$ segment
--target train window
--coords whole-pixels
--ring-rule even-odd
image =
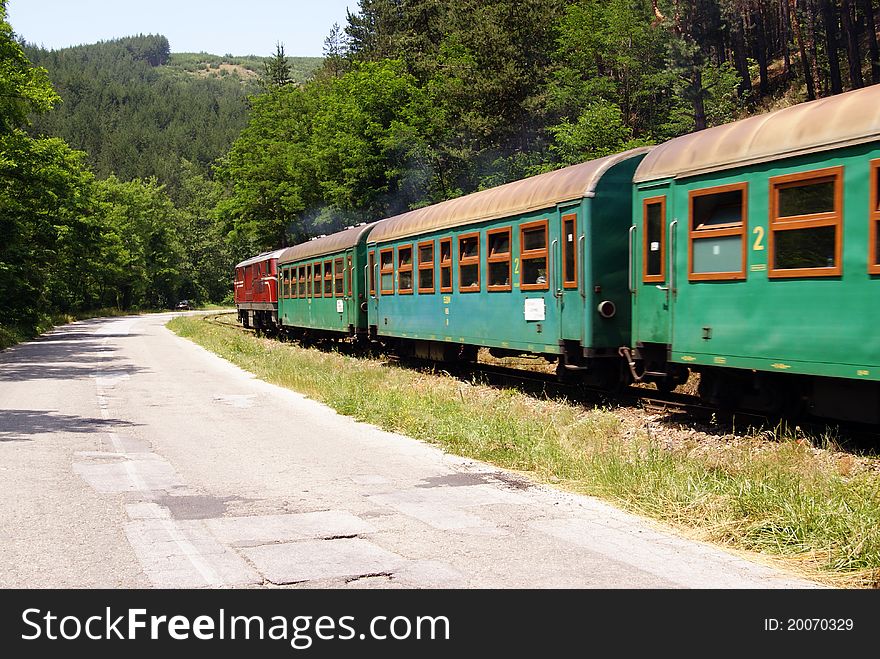
[[[337,258],[334,262],[334,296],[340,297],[344,295],[344,258]]]
[[[347,257],[347,288],[346,292],[349,297],[353,296],[353,277],[352,256],[349,254]]]
[[[434,241],[418,243],[418,293],[434,293]]]
[[[522,290],[545,290],[549,288],[547,268],[548,256],[547,244],[548,222],[544,220],[542,221],[521,225],[520,230],[521,286]]]
[[[307,294],[307,281],[305,267],[301,265],[298,270],[298,298],[305,298]]]
[[[769,263],[769,277],[792,277],[836,276],[841,274],[842,167],[825,169],[770,178],[770,229],[768,239]]]
[[[333,263],[330,259],[324,262],[324,276],[323,297],[332,297],[333,293]]]
[[[565,289],[575,289],[578,287],[577,264],[577,254],[578,244],[576,214],[569,214],[562,217],[562,221],[563,285]]]
[[[747,183],[739,183],[691,191],[689,195],[690,222],[689,227],[689,281],[746,279],[746,242],[745,235],[747,223]]]
[[[313,297],[320,297],[322,293],[323,280],[322,265],[321,263],[314,263],[312,267],[313,276],[312,281],[313,286],[312,291]]]
[[[291,268],[286,271],[289,277],[288,290],[289,297],[294,299],[298,297],[298,296],[297,268]]]
[[[487,231],[487,266],[488,270],[487,281],[487,290],[495,292],[511,290],[511,227],[506,227],[499,229]]]
[[[282,298],[291,298],[290,285],[290,270],[285,269],[282,274],[281,281],[282,279]]]
[[[460,236],[458,237],[459,260],[459,292],[474,292],[480,290],[480,242],[478,233],[473,233]]]
[[[369,294],[374,297],[376,293],[375,252],[375,251],[369,251],[369,264],[368,268],[369,274]]]
[[[880,274],[880,159],[871,161],[871,186],[870,209],[870,235],[869,242],[870,248],[869,273],[874,274]]]
[[[398,261],[398,294],[412,294],[413,290],[413,270],[412,245],[397,247]]]
[[[392,295],[394,292],[394,272],[393,249],[380,250],[380,286],[382,295]]]
[[[439,260],[440,270],[440,289],[441,293],[452,292],[452,242],[451,238],[440,239],[440,256]]]
[[[665,282],[665,228],[666,222],[665,197],[656,197],[643,200],[643,283]]]

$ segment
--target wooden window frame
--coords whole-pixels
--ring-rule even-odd
[[[333,272],[334,276],[333,283],[333,293],[334,297],[345,297],[344,286],[345,262],[344,257],[339,257],[334,259],[333,264]]]
[[[748,221],[748,183],[742,182],[689,191],[688,218],[688,281],[746,280],[746,276]],[[741,236],[741,250],[740,271],[718,272],[697,273],[693,272],[694,241],[698,240],[733,236]],[[729,223],[716,228],[699,230],[694,228],[694,202],[696,198],[729,192],[740,191],[742,196],[742,217],[738,227],[735,223]]]
[[[487,291],[492,292],[508,292],[512,290],[512,270],[511,268],[513,244],[512,239],[512,227],[508,226],[489,230],[486,232],[487,274]],[[508,275],[507,278],[508,284],[504,285],[494,285],[490,283],[489,278],[491,267],[493,263],[506,263]],[[507,235],[508,252],[497,254],[493,254],[491,250],[492,237],[496,235],[503,235]]]
[[[415,287],[415,281],[412,280],[414,270],[413,265],[414,259],[413,248],[412,244],[398,245],[396,249],[397,267],[397,293],[401,295],[412,295]],[[400,277],[402,273],[410,273],[411,281],[409,288],[403,288],[400,282]],[[400,251],[409,249],[410,258],[408,265],[402,264],[400,260]]]
[[[323,263],[311,263],[312,281],[312,297],[315,298],[321,297],[323,293]],[[318,280],[317,266],[321,267],[322,271],[319,279]]]
[[[578,289],[579,285],[579,252],[578,248],[579,240],[577,234],[578,228],[577,213],[567,213],[561,217],[560,227],[561,229],[562,257],[561,269],[564,289]],[[566,259],[569,248],[574,252],[574,279],[569,281],[566,277]],[[565,224],[570,221],[573,223],[572,235],[573,239],[571,246],[569,247],[566,239]]]
[[[642,248],[642,283],[662,283],[666,281],[666,264],[667,260],[666,247],[666,195],[661,195],[647,198],[643,200],[642,207],[642,229],[643,233]],[[648,230],[648,205],[660,204],[661,227],[660,244],[660,274],[648,274],[649,233]]]
[[[875,159],[870,162],[870,175],[869,180],[870,184],[869,229],[869,253],[868,272],[873,275],[880,274],[880,253],[878,253],[877,245],[878,233],[880,233],[880,194],[878,194],[878,187],[880,187],[880,159]]]
[[[545,219],[520,225],[519,232],[520,261],[519,265],[520,271],[520,286],[521,290],[549,290],[549,285],[551,276],[550,269],[550,265],[549,248],[550,244],[549,221]],[[525,272],[525,261],[539,259],[544,257],[547,270],[545,278],[545,283],[525,283],[523,279]],[[538,250],[524,250],[524,236],[525,232],[539,227],[543,227],[545,234],[545,248]]]
[[[482,275],[480,263],[481,259],[481,241],[479,232],[469,232],[471,233],[462,234],[457,237],[457,248],[459,279],[459,292],[464,293],[481,292]],[[477,284],[466,287],[462,286],[462,278],[461,271],[462,267],[472,266],[477,265]],[[477,247],[477,255],[463,258],[461,254],[462,242],[469,239],[475,239]]]
[[[333,297],[334,282],[333,281],[333,259],[324,260],[323,293],[323,297],[326,298]]]
[[[839,166],[772,177],[769,180],[770,210],[768,225],[768,277],[776,279],[781,278],[800,278],[833,277],[841,276],[842,270],[843,166]],[[775,235],[777,231],[817,228],[831,226],[835,228],[835,267],[825,267],[781,269],[775,268]],[[834,211],[781,218],[778,215],[778,193],[780,189],[796,187],[800,184],[819,183],[831,179],[834,183]]]
[[[436,285],[435,280],[435,270],[436,248],[434,239],[417,243],[418,275],[417,289],[419,294],[434,294]],[[421,273],[430,269],[431,277],[431,287],[423,287],[421,284]],[[422,262],[421,257],[421,251],[423,247],[431,247],[431,260]]]
[[[368,256],[369,278],[369,294],[372,298],[376,296],[376,250],[370,250]]]
[[[307,282],[305,274],[305,266],[297,266],[297,271],[298,275],[297,282],[298,286],[302,283],[302,290],[297,289],[298,293],[297,297],[300,299],[307,297]]]
[[[294,295],[294,291],[292,277],[293,271],[289,268],[284,268],[282,272],[283,282],[284,280],[283,289],[284,293],[285,293],[284,297],[287,299],[293,299]]]
[[[439,289],[441,293],[452,293],[454,289],[453,278],[453,264],[452,241],[451,237],[439,239],[437,259],[440,271],[440,276]],[[449,286],[443,286],[443,270],[448,268],[449,276]],[[448,246],[448,250],[449,258],[444,260],[442,257],[444,245]]]
[[[394,248],[386,248],[379,251],[379,286],[381,295],[393,295],[395,291],[394,290]],[[390,274],[392,275],[391,279],[392,285],[391,289],[385,289],[382,282],[383,274]],[[386,253],[390,253],[391,257],[389,260],[390,266],[389,268],[382,268],[382,258]]]

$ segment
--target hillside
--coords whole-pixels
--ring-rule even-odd
[[[29,46],[24,49],[31,62],[47,69],[52,84],[63,100],[53,111],[33,118],[33,131],[38,134],[61,136],[74,148],[85,151],[90,168],[101,178],[114,174],[120,179],[156,177],[174,197],[179,187],[179,175],[185,160],[193,164],[199,172],[207,173],[212,163],[226,152],[247,122],[248,97],[258,92],[264,58],[221,56],[199,53],[171,54],[167,38],[157,35],[144,35],[51,51]],[[292,74],[296,82],[304,82],[320,62],[320,58],[290,58]]]

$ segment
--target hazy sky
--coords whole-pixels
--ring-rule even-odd
[[[134,2],[127,0],[7,0],[8,20],[16,33],[30,43],[55,49],[138,34],[162,34],[168,38],[172,52],[206,52],[219,55],[225,54],[270,56],[274,54],[276,42],[282,42],[288,56],[322,56],[323,39],[328,35],[334,22],[345,25],[347,6],[354,13],[358,8],[358,0],[141,0]]]

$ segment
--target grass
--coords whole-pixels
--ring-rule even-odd
[[[589,409],[560,400],[541,400],[510,389],[497,389],[445,375],[400,368],[379,359],[358,358],[262,339],[197,318],[179,317],[168,323],[171,329],[265,380],[300,392],[354,418],[441,446],[444,450],[529,474],[533,478],[572,491],[602,497],[628,510],[670,524],[695,537],[783,561],[783,566],[831,585],[849,587],[880,586],[880,478],[877,461],[816,447],[794,432],[780,431],[770,440],[765,436],[730,437],[721,442],[692,432],[671,444],[647,426],[609,409]]]

